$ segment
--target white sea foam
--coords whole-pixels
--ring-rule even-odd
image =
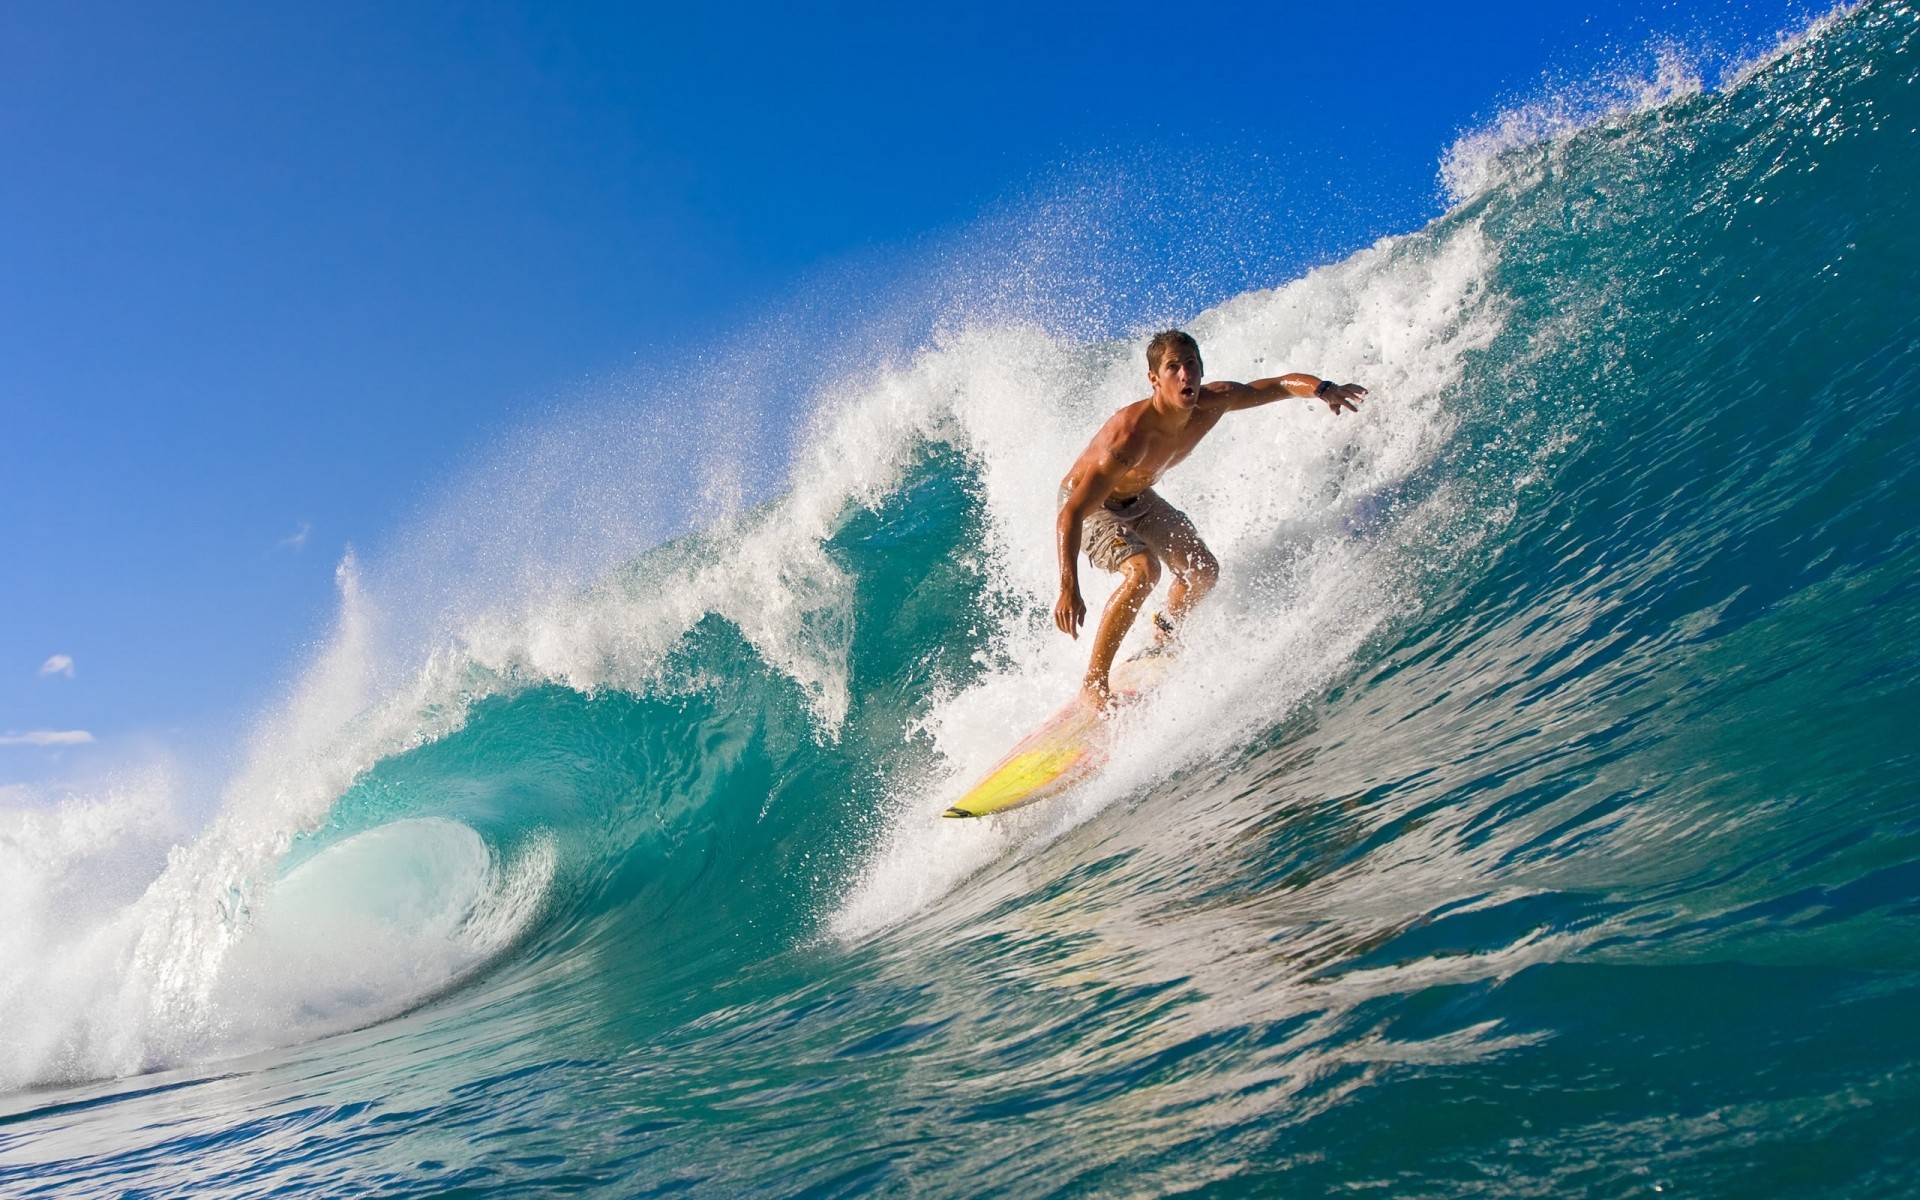
[[[96,1007],[111,990],[133,930],[130,907],[163,864],[180,831],[174,817],[175,780],[170,771],[157,766],[128,778],[107,781],[86,795],[50,795],[22,785],[11,786],[0,816],[0,977],[0,1087],[43,1078],[47,1067],[72,1058],[74,1032],[66,1015]]]

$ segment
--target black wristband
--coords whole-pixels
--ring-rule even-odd
[[[1332,379],[1322,379],[1316,388],[1314,393],[1316,397],[1324,399],[1329,389],[1339,386]]]

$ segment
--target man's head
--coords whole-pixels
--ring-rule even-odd
[[[1157,394],[1164,393],[1167,400],[1190,410],[1198,402],[1198,389],[1204,370],[1197,341],[1181,330],[1166,330],[1155,335],[1149,343],[1146,351],[1150,383]]]
[[[1157,333],[1148,343],[1146,355],[1150,376],[1159,372],[1168,354],[1174,350],[1189,351],[1199,369],[1204,370],[1197,341],[1183,330],[1171,329]]]

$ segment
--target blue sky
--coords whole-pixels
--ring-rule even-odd
[[[347,546],[379,546],[491,440],[593,386],[723,337],[825,269],[905,253],[1104,163],[1252,163],[1300,202],[1285,245],[1221,288],[1270,284],[1438,213],[1435,162],[1453,139],[1511,103],[1627,62],[1664,42],[1721,54],[1757,49],[1819,9],[1798,3],[1595,3],[932,7],[554,4],[18,3],[0,6],[0,703],[0,783],[73,770],[123,747],[234,726],[281,686],[324,630],[334,599],[331,572]]]

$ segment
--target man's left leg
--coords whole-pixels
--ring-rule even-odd
[[[1184,556],[1170,558],[1169,565],[1175,577],[1168,594],[1168,611],[1176,630],[1183,622],[1190,609],[1214,589],[1219,577],[1219,564],[1205,545],[1196,539],[1193,544],[1191,553]]]
[[[1220,569],[1218,561],[1201,539],[1190,519],[1155,493],[1148,493],[1152,501],[1151,509],[1134,522],[1135,532],[1167,566],[1175,578],[1169,589],[1167,609],[1173,629],[1160,629],[1159,640],[1168,641],[1174,637],[1190,610],[1214,588],[1218,581]]]

